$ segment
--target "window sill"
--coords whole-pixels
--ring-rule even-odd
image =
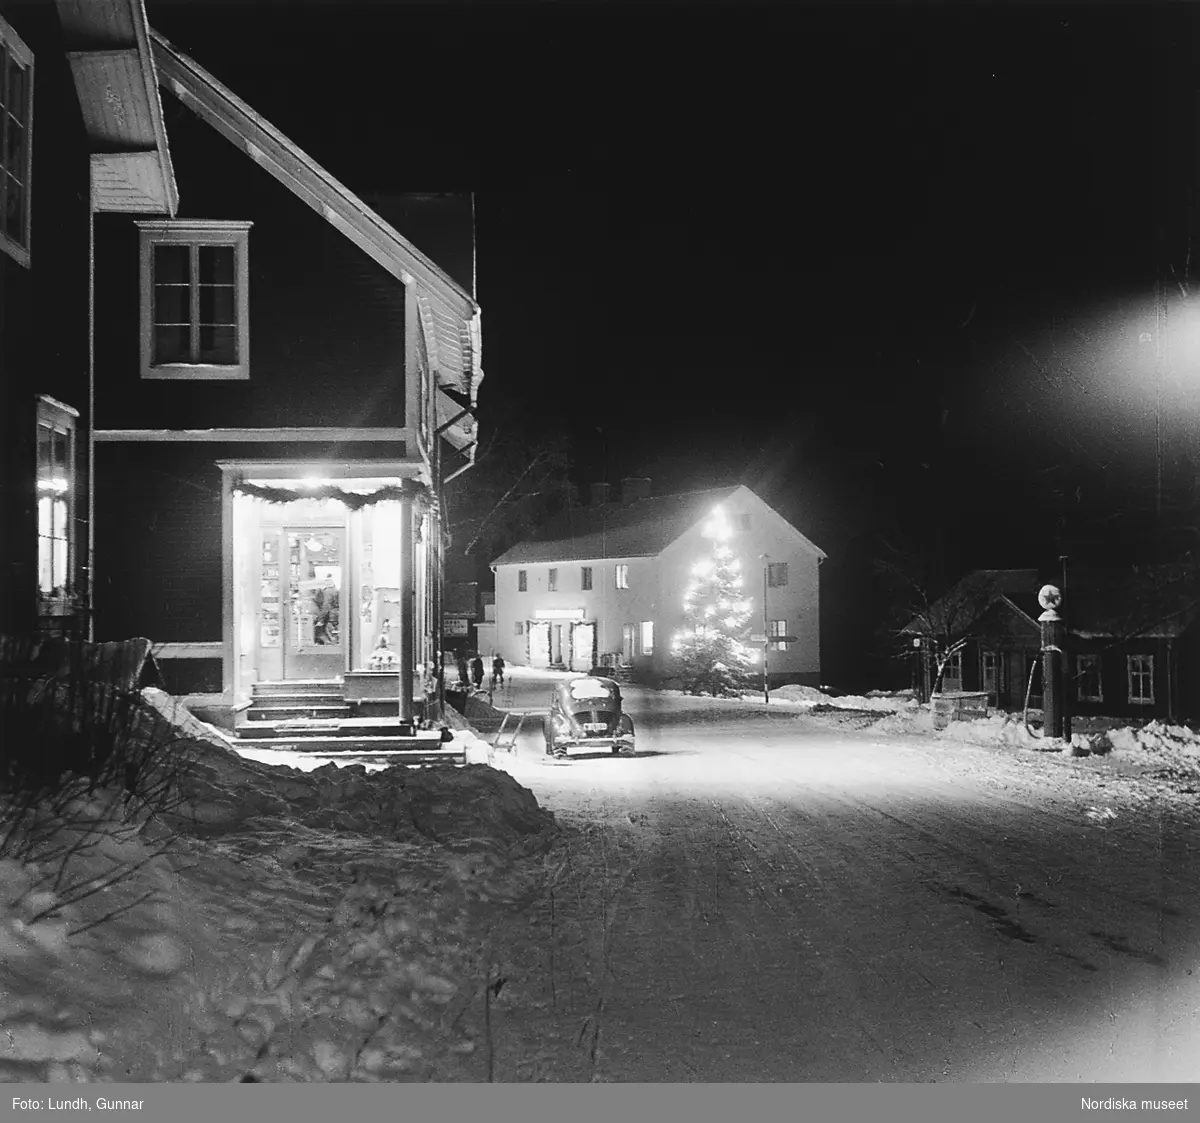
[[[248,364],[233,366],[206,364],[167,364],[142,369],[142,378],[148,380],[249,380]]]

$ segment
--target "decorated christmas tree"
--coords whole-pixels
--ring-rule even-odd
[[[672,648],[677,673],[690,693],[732,694],[748,687],[755,653],[746,644],[753,602],[744,596],[741,564],[729,545],[732,529],[722,510],[717,508],[701,531],[711,544],[710,552],[694,564],[684,599],[684,626],[673,639]]]

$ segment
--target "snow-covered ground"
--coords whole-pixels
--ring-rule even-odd
[[[146,698],[192,736],[184,803],[168,815],[122,821],[123,793],[82,794],[53,820],[9,837],[0,871],[0,1081],[451,1081],[481,1079],[488,913],[535,892],[554,820],[506,773],[482,765],[414,771],[292,762],[303,770],[241,759],[221,738],[157,691]]]

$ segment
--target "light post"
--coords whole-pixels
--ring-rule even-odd
[[[1039,617],[1042,636],[1043,670],[1043,732],[1046,737],[1061,738],[1063,734],[1063,669],[1064,625],[1058,610],[1062,602],[1062,592],[1054,586],[1045,584],[1039,592],[1038,599],[1044,610]]]

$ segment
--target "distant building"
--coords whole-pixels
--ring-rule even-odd
[[[1191,566],[1155,566],[1136,569],[1070,569],[1062,606],[1069,642],[1066,654],[1067,702],[1070,713],[1176,721],[1200,718],[1200,692],[1193,684],[1200,681],[1200,585]],[[1040,608],[1036,596],[1043,583],[1060,584],[1054,573],[1041,578],[1037,569],[974,570],[901,631],[920,641],[928,654],[931,644],[966,640],[946,665],[941,690],[986,691],[990,706],[1012,710],[1023,709],[1027,692],[1034,709],[1042,705]],[[933,670],[927,653],[925,673],[932,681]]]
[[[539,539],[523,541],[495,559],[495,648],[509,663],[586,671],[598,662],[659,673],[668,671],[672,638],[683,625],[685,592],[694,563],[712,549],[701,530],[715,508],[720,507],[735,531],[729,543],[746,576],[746,595],[753,599],[752,629],[755,633],[797,637],[772,643],[768,658],[772,680],[818,684],[820,676],[819,623],[819,567],[826,554],[744,485],[653,497],[648,479],[623,480],[621,502],[609,502],[607,485],[594,485],[590,505],[565,512],[544,529]]]

